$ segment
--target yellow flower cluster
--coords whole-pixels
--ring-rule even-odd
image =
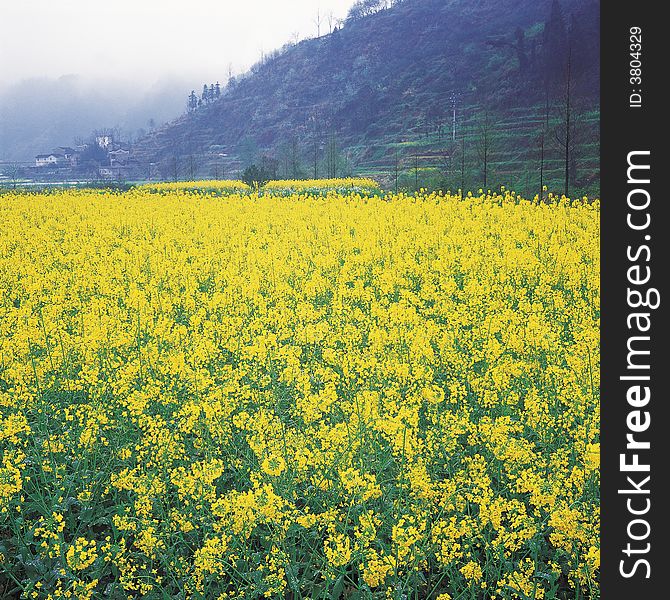
[[[371,194],[380,192],[380,187],[378,183],[370,178],[358,177],[350,178],[321,179],[305,180],[275,180],[267,182],[263,187],[263,191],[267,193],[283,194],[284,193],[316,193],[321,194],[329,191],[333,191],[344,194],[354,192]]]
[[[525,200],[512,193],[463,197],[440,193],[390,196],[329,192],[326,197],[303,194],[233,193],[216,196],[166,187],[158,194],[142,188],[120,193],[75,190],[43,194],[4,193],[0,209],[0,585],[9,595],[35,599],[130,597],[164,598],[363,597],[498,598],[599,597],[599,201],[557,199],[552,205]]]
[[[76,539],[74,543],[69,547],[66,553],[67,565],[74,570],[84,570],[92,565],[98,556],[96,550],[96,542],[81,537]]]
[[[136,188],[147,192],[158,193],[181,191],[201,193],[215,193],[215,194],[239,192],[252,189],[246,183],[236,180],[199,180],[197,181],[189,181],[159,182],[143,184]]]

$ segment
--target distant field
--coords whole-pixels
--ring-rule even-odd
[[[39,194],[4,193],[0,200],[0,595],[9,598],[321,598],[538,599],[599,598],[599,201],[529,201],[512,194],[460,198],[443,194],[373,195],[358,190],[298,191],[212,195],[211,185],[190,189],[73,190]]]

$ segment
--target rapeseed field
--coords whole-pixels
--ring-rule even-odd
[[[317,196],[230,191],[217,197],[192,189],[134,189],[124,193],[79,191],[0,195],[0,597],[41,599],[424,598],[434,600],[599,598],[599,202],[553,198],[545,204],[509,193],[466,196],[421,192],[411,196],[332,191]]]

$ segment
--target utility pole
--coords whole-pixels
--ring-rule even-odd
[[[545,152],[545,135],[543,131],[541,135],[540,142],[540,197],[540,202],[543,202],[544,190],[544,174]]]
[[[419,189],[418,186],[418,176],[419,160],[418,149],[415,149],[415,153],[414,157],[415,161],[415,190],[417,193]]]
[[[465,138],[461,135],[461,199],[463,198],[463,194],[465,190]]]
[[[395,183],[395,193],[397,196],[398,192],[398,188],[399,168],[399,161],[398,150],[396,147],[395,152],[395,163],[394,167]]]

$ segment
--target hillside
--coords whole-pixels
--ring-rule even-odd
[[[136,152],[139,159],[151,167],[153,177],[180,179],[224,174],[264,160],[285,177],[340,175],[354,172],[378,176],[388,185],[397,179],[406,187],[439,181],[440,185],[475,187],[505,184],[520,189],[537,187],[541,169],[544,182],[560,190],[565,169],[565,68],[555,64],[570,46],[570,186],[576,191],[598,191],[599,2],[583,0],[404,0],[368,16],[348,19],[344,26],[322,37],[290,45],[259,62],[246,76],[230,82],[217,100],[189,112],[139,142]],[[539,166],[544,138],[543,167]]]

